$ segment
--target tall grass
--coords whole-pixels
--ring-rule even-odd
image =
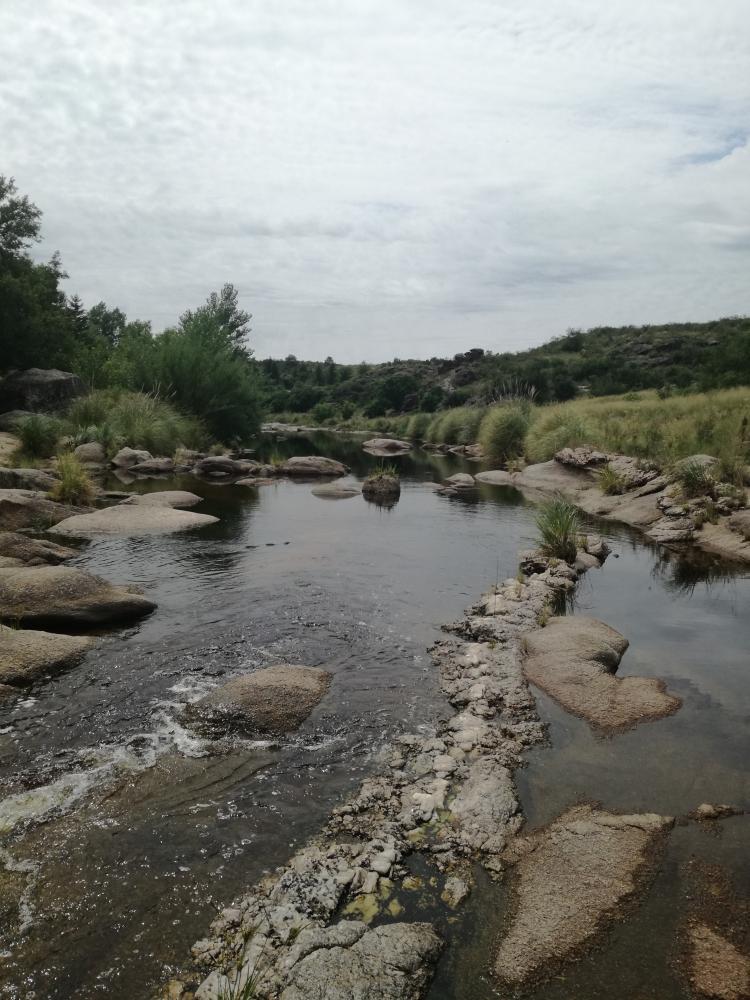
[[[556,497],[540,505],[535,520],[539,535],[539,545],[545,555],[569,562],[575,562],[577,547],[577,538],[579,531],[579,521],[577,509],[562,497]]]
[[[208,441],[206,431],[199,419],[184,415],[169,403],[153,395],[135,392],[111,390],[100,390],[74,401],[67,411],[66,422],[73,439],[80,444],[83,437],[100,442],[110,456],[123,446],[145,449],[156,455],[172,455],[179,447],[200,448]]]
[[[478,436],[484,457],[493,461],[506,462],[524,453],[526,436],[531,422],[531,412],[530,407],[521,402],[507,402],[491,408],[482,420]]]
[[[69,451],[57,455],[57,471],[59,479],[50,492],[51,499],[61,502],[77,505],[88,505],[93,501],[94,495],[93,485],[79,459]]]
[[[46,458],[51,456],[55,453],[58,442],[63,433],[63,426],[58,419],[42,414],[31,414],[18,422],[16,432],[21,442],[21,452],[33,458]]]

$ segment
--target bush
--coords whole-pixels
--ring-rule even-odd
[[[454,445],[474,443],[477,439],[482,418],[485,412],[483,408],[473,407],[456,407],[441,412],[434,417],[429,424],[426,432],[428,440],[434,443]]]
[[[579,531],[579,521],[577,509],[560,496],[541,504],[536,517],[536,525],[539,532],[539,544],[543,553],[548,556],[558,558],[570,563],[575,561],[577,549],[577,538]]]
[[[93,501],[94,493],[93,485],[79,459],[73,453],[67,452],[57,455],[57,471],[60,478],[51,491],[50,496],[53,500],[76,505],[88,505]]]
[[[479,440],[484,456],[492,461],[505,462],[524,453],[526,436],[530,425],[529,409],[520,403],[508,403],[492,407],[483,418],[479,431]]]
[[[207,436],[206,430],[198,419],[185,416],[168,403],[152,395],[134,392],[111,390],[98,390],[81,400],[73,401],[67,412],[67,425],[74,440],[82,439],[99,441],[110,456],[124,445],[148,450],[154,454],[172,456],[179,447],[200,448],[206,444]],[[91,416],[100,418],[99,422],[89,423]]]
[[[698,461],[689,460],[679,463],[674,470],[674,478],[680,485],[685,498],[690,498],[712,494],[716,484],[711,468]]]
[[[45,458],[51,456],[55,453],[59,439],[63,432],[62,424],[58,419],[42,414],[32,414],[18,422],[16,432],[21,441],[21,448],[23,453],[31,457]]]
[[[409,419],[405,432],[405,436],[410,439],[421,440],[425,438],[433,416],[429,413],[414,413]]]
[[[321,424],[336,417],[337,410],[331,403],[324,402],[320,402],[313,407],[312,412],[312,416],[315,422]]]

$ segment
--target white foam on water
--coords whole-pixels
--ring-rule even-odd
[[[20,873],[26,875],[26,885],[18,900],[19,926],[19,935],[25,935],[34,924],[34,910],[31,902],[31,898],[38,876],[41,863],[30,860],[21,861],[15,858],[5,848],[0,848],[0,862],[7,871]],[[8,952],[7,958],[13,953]]]

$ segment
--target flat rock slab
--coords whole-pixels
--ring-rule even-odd
[[[750,996],[750,957],[742,952],[728,939],[704,923],[698,922],[691,926],[688,932],[689,953],[688,969],[691,985],[700,995],[721,1000],[741,1000]]]
[[[17,531],[22,528],[30,527],[36,529],[49,527],[72,516],[89,510],[90,508],[74,507],[49,500],[44,492],[19,489],[0,489],[0,529],[8,531]]]
[[[319,484],[311,489],[311,494],[317,497],[327,499],[343,499],[355,497],[361,495],[361,489],[353,485],[334,483]]]
[[[201,502],[202,497],[191,492],[179,490],[171,490],[169,491],[159,491],[143,494],[132,495],[123,501],[123,505],[152,506],[179,508],[191,507]]]
[[[442,947],[442,942],[431,925],[426,923],[395,923],[368,930],[363,922],[349,921],[323,929],[301,930],[294,949],[303,955],[291,968],[288,984],[281,993],[281,1000],[415,1000],[423,995]]]
[[[185,707],[185,718],[199,729],[204,730],[210,735],[282,735],[297,729],[327,692],[332,675],[325,670],[305,666],[281,664],[234,678],[196,702]]]
[[[602,622],[582,616],[553,617],[545,628],[530,632],[526,637],[526,654],[523,667],[526,678],[543,690],[569,712],[583,718],[598,730],[610,733],[630,728],[640,722],[661,718],[676,711],[681,705],[680,699],[668,694],[662,681],[653,678],[631,677],[617,678],[614,674],[628,645],[627,640],[619,633]]]
[[[114,586],[102,579],[77,569],[61,566],[0,568],[0,620],[45,628],[80,626],[97,626],[137,618],[149,613],[156,607],[154,602],[123,587]]]
[[[499,946],[494,965],[494,973],[505,985],[518,986],[530,979],[551,973],[560,961],[572,959],[617,915],[621,908],[646,882],[650,859],[663,835],[672,825],[673,819],[654,814],[618,815],[580,805],[564,813],[544,829],[525,837],[518,837],[503,855],[503,859],[516,867],[515,910],[509,928]]]
[[[43,675],[59,672],[77,664],[94,641],[86,637],[61,635],[40,631],[13,629],[0,625],[0,683],[15,686],[29,685]]]
[[[65,519],[54,526],[54,534],[75,538],[92,539],[104,536],[140,536],[184,531],[202,527],[217,522],[219,518],[209,515],[177,510],[165,505],[133,505],[128,503],[101,509],[94,512]]]
[[[407,441],[389,438],[376,438],[363,442],[362,446],[365,451],[376,456],[386,456],[391,455],[404,454],[410,451],[412,447],[411,443]]]
[[[0,557],[13,558],[26,565],[59,564],[76,555],[76,550],[71,548],[59,545],[47,539],[33,538],[20,533],[7,531],[0,533]]]
[[[56,478],[48,473],[38,469],[20,468],[10,468],[0,467],[0,489],[16,489],[48,492],[53,489],[58,482]]]
[[[288,459],[280,467],[281,473],[291,477],[335,476],[339,477],[346,474],[347,468],[341,463],[335,460],[320,456],[300,456]]]
[[[474,489],[476,485],[475,479],[472,475],[465,473],[457,473],[442,481],[443,485],[458,490]]]

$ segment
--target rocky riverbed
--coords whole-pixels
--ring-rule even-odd
[[[145,896],[141,929],[117,951],[118,979],[99,966],[95,980],[114,995],[153,995],[160,977],[167,996],[221,996],[250,982],[258,996],[482,996],[512,987],[552,996],[559,969],[573,979],[616,934],[648,917],[683,843],[742,844],[741,783],[723,778],[708,784],[723,795],[707,814],[700,780],[671,798],[649,777],[638,794],[627,793],[617,771],[647,774],[648,740],[670,747],[684,721],[705,763],[718,764],[695,713],[699,700],[667,657],[663,677],[642,659],[638,616],[625,615],[629,561],[647,555],[628,535],[611,538],[611,558],[591,525],[573,566],[518,552],[533,532],[531,513],[511,491],[494,491],[441,457],[401,456],[403,491],[396,507],[368,507],[351,477],[340,484],[342,504],[318,503],[309,484],[274,473],[272,493],[234,485],[248,472],[266,473],[264,462],[194,477],[197,512],[210,517],[196,532],[98,531],[78,550],[16,532],[5,544],[15,573],[64,569],[95,581],[78,591],[79,577],[54,580],[55,614],[78,612],[112,587],[159,607],[124,639],[82,636],[85,643],[45,671],[26,652],[30,673],[12,680],[41,704],[13,712],[16,760],[47,723],[96,734],[94,715],[78,726],[75,701],[55,702],[83,670],[101,706],[116,702],[123,680],[149,663],[143,696],[135,691],[109,735],[133,734],[126,717],[141,720],[166,671],[172,685],[201,682],[163,711],[172,734],[156,755],[132,743],[115,766],[102,760],[73,774],[62,758],[26,789],[11,765],[4,804],[7,920],[20,929],[13,951],[50,963],[35,927],[45,918],[54,941],[67,907],[86,927],[85,902],[105,892],[125,916],[127,897]],[[148,907],[149,876],[126,878],[121,896],[107,871],[106,852],[125,834],[135,856],[156,858],[155,843],[139,855],[146,830],[177,805],[174,824],[160,828],[165,855],[206,842],[205,798],[218,795],[218,771],[233,795],[273,782],[287,817],[301,794],[297,826],[271,814],[256,848],[237,857],[230,880],[217,868],[213,899],[224,907],[206,937],[208,900],[198,892],[182,911]],[[700,990],[703,995],[741,995],[746,942],[709,907],[678,904],[674,931],[659,939],[660,961],[674,972],[668,989]],[[284,758],[299,770],[294,743],[351,737],[372,711],[365,780],[345,757],[305,750],[311,782],[276,784],[273,774]],[[142,978],[135,957],[176,922],[186,929],[167,955],[171,973]],[[552,767],[581,745],[587,752],[540,810],[532,792],[541,759]],[[35,995],[95,996],[98,988],[83,959],[74,971]],[[382,620],[405,632],[386,669],[377,670],[370,626]],[[480,579],[498,581],[439,639],[407,622],[445,621],[468,601]],[[69,898],[54,917],[56,883],[63,875],[50,860],[57,837],[61,863],[68,843]],[[134,474],[129,491],[147,486],[154,499],[109,509],[176,509],[155,498],[164,482]],[[587,762],[611,754],[619,761],[609,769],[609,802]],[[239,835],[260,829],[258,807],[228,821]],[[17,585],[13,615],[39,604],[38,589]],[[481,913],[481,954],[465,937],[464,926]],[[274,698],[277,665],[300,673]],[[595,602],[611,583],[621,596],[600,614]],[[16,964],[3,995],[17,996],[25,972]],[[266,525],[264,539],[237,516],[247,509]],[[669,762],[670,781],[681,788],[687,760]],[[719,983],[715,955],[725,954],[730,974]],[[253,620],[252,638],[232,630],[243,620]],[[358,467],[343,443],[335,461]],[[565,669],[552,678],[543,665],[558,666],[563,648]],[[366,664],[361,692],[348,679]],[[281,741],[282,749],[252,743],[257,736]],[[269,692],[268,701],[245,701],[253,689]],[[410,478],[408,463],[425,462],[421,477]],[[433,661],[413,670],[427,644]],[[660,597],[648,613],[657,617],[668,609]],[[257,615],[275,587],[281,599]],[[497,536],[497,523],[513,527],[505,542]],[[167,484],[192,493],[185,476]],[[362,715],[353,718],[346,706],[355,697]],[[575,686],[596,698],[571,700]],[[367,512],[389,520],[366,527]],[[453,973],[471,955],[471,973]],[[624,678],[618,662],[629,639]],[[430,480],[448,484],[440,493],[427,488]],[[385,708],[397,723],[375,721]],[[198,943],[189,958],[185,931]],[[569,900],[558,912],[550,898]],[[381,587],[373,597],[373,566]]]

